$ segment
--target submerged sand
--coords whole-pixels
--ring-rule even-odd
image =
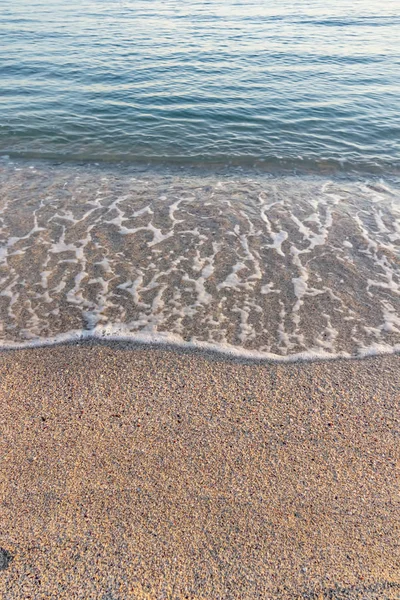
[[[50,339],[61,341],[78,339],[83,332],[123,338],[166,339],[171,343],[194,342],[261,358],[355,356],[383,350],[400,350],[400,183],[330,176],[258,175],[206,173],[194,175],[184,170],[137,173],[132,167],[118,168],[19,162],[0,166],[0,346],[5,347]]]
[[[210,356],[149,348],[82,344],[5,352],[0,355],[1,486],[0,546],[14,557],[0,572],[0,594],[3,599],[89,599],[112,600],[138,599],[369,598],[400,598],[399,426],[400,356],[392,356],[346,361],[282,364],[244,364]]]

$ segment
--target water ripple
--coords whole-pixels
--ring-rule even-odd
[[[124,161],[152,160],[164,162],[197,161],[247,164],[276,163],[297,169],[299,159],[318,170],[323,163],[347,170],[397,171],[400,167],[400,113],[398,109],[400,82],[400,21],[396,0],[379,3],[367,0],[325,2],[314,0],[294,6],[287,0],[232,2],[195,0],[186,6],[176,0],[137,0],[54,3],[49,0],[32,0],[28,15],[25,0],[17,0],[3,8],[0,18],[0,75],[2,82],[0,109],[0,152],[11,156]]]

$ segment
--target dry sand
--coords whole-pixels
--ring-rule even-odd
[[[95,599],[104,600],[149,599],[362,598],[400,598],[399,427],[400,357],[392,356],[350,361],[280,364],[241,364],[220,358],[148,348],[85,344],[0,353],[1,489],[0,546],[14,557],[9,563],[4,552],[0,557],[0,595],[2,599]]]

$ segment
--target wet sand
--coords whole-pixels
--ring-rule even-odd
[[[0,546],[14,557],[9,563],[1,554],[0,591],[1,599],[88,599],[111,600],[140,599],[367,598],[400,598],[400,510],[399,493],[400,449],[400,356],[392,356],[346,361],[282,364],[245,364],[216,357],[150,348],[129,349],[121,345],[84,344],[0,353],[1,488]]]
[[[240,354],[267,360],[281,357],[322,358],[358,356],[400,348],[400,192],[398,184],[331,177],[231,175],[220,178],[217,173],[191,175],[185,171],[136,173],[132,168],[54,165],[39,161],[33,165],[22,162],[0,166],[0,295],[0,347],[5,348],[37,341],[75,341],[84,333],[147,340],[174,343],[189,342],[226,351],[227,345]]]

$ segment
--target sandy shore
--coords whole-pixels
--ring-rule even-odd
[[[284,364],[241,364],[211,357],[147,348],[129,350],[121,345],[103,346],[85,344],[0,353],[1,488],[0,546],[14,558],[0,573],[0,594],[3,599],[86,599],[113,600],[137,599],[369,598],[400,598],[400,507],[399,486],[400,452],[400,356],[390,356],[363,360]]]

